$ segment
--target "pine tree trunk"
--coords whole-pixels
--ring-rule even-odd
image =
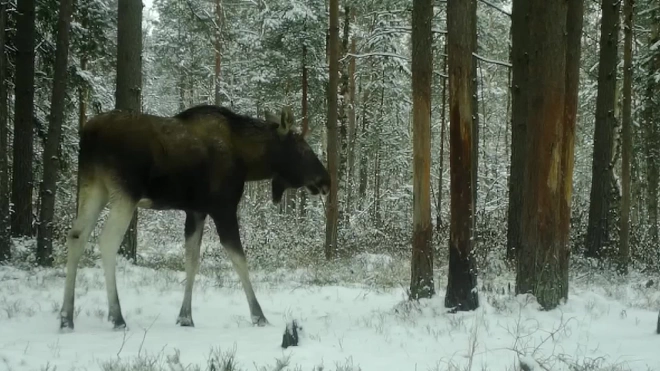
[[[439,166],[438,177],[439,175],[438,188],[438,192],[436,210],[436,230],[440,231],[442,224],[442,200],[444,179],[444,152],[446,125],[446,109],[447,101],[446,97],[447,93],[447,78],[443,78],[441,100],[441,109],[440,120],[441,126],[440,145]],[[445,40],[443,49],[444,51],[442,67],[442,74],[446,76],[447,72],[447,43],[445,37]]]
[[[611,222],[609,214],[610,207],[611,189],[613,182],[613,170],[610,164],[613,153],[615,118],[617,64],[618,60],[617,52],[618,44],[620,0],[602,0],[602,11],[599,64],[598,73],[598,88],[596,106],[596,117],[594,139],[594,150],[592,166],[592,181],[590,199],[589,219],[586,240],[585,253],[586,257],[600,258],[604,247],[609,244],[609,230]]]
[[[624,5],[624,63],[623,82],[622,135],[622,168],[621,173],[622,191],[621,206],[619,258],[618,269],[620,273],[627,274],[630,257],[629,235],[630,227],[631,191],[631,168],[632,146],[632,37],[633,15],[634,0],[625,0]]]
[[[19,0],[17,6],[16,53],[14,129],[13,145],[12,192],[11,201],[13,205],[13,212],[11,216],[11,228],[13,236],[33,236],[33,207],[32,203],[33,185],[33,154],[34,99],[35,27],[35,0]]]
[[[511,49],[512,69],[512,89],[511,138],[511,153],[509,183],[509,194],[507,228],[507,259],[514,260],[520,249],[522,205],[522,187],[524,176],[524,170],[528,99],[527,92],[530,77],[528,75],[529,57],[526,53],[529,34],[529,23],[527,19],[529,8],[528,3],[518,2],[513,5],[519,7],[513,10],[511,27],[512,45],[518,46]]]
[[[215,51],[214,86],[215,87],[214,94],[214,99],[215,105],[221,105],[221,85],[220,87],[221,79],[221,29],[222,15],[221,0],[215,0],[215,15],[216,19],[215,34]]]
[[[429,298],[435,294],[435,288],[433,276],[433,252],[431,244],[433,231],[431,222],[430,173],[431,154],[430,131],[431,105],[432,61],[432,43],[431,24],[433,13],[433,0],[417,0],[413,3],[412,18],[412,84],[413,106],[413,227],[410,299]]]
[[[355,98],[356,94],[355,77],[356,62],[355,57],[349,57],[348,76],[348,163],[346,175],[346,218],[350,216],[353,195],[354,181],[355,155],[356,133],[356,102]],[[356,54],[356,39],[352,37],[351,44],[351,53]]]
[[[116,108],[138,112],[141,110],[142,68],[141,58],[142,48],[142,30],[141,26],[142,14],[142,0],[118,0],[117,49],[117,65]],[[137,256],[137,221],[138,213],[136,209],[123,241],[121,253],[129,259],[135,261]]]
[[[476,184],[475,171],[476,139],[473,95],[475,90],[474,69],[474,54],[476,47],[476,0],[449,1],[447,11],[449,98],[450,118],[450,192],[451,196],[450,215],[449,268],[445,306],[457,311],[467,311],[476,309],[479,305],[476,289],[477,283],[477,274],[473,254],[475,231],[475,191]]]
[[[308,102],[308,80],[307,57],[307,46],[303,43],[302,50],[302,100],[301,104],[302,118],[302,131],[303,137],[307,135],[309,131]],[[300,189],[299,193],[298,214],[302,219],[306,214],[306,210],[307,196],[306,191]],[[304,29],[305,33],[307,29],[305,24]]]
[[[5,31],[7,27],[7,2],[0,1],[0,263],[7,261],[11,258],[11,244],[9,210],[9,203],[10,199],[9,190],[8,138],[8,108],[6,74],[8,66],[6,56],[6,47],[7,35]]]
[[[572,181],[567,175],[570,169],[562,167],[571,163],[573,141],[571,129],[565,120],[566,109],[567,51],[567,2],[562,0],[513,0],[513,30],[523,30],[528,33],[529,40],[521,45],[513,41],[514,55],[525,52],[529,57],[527,73],[529,82],[522,93],[527,95],[527,118],[522,205],[520,247],[517,251],[516,293],[521,294],[529,293],[535,296],[539,304],[547,310],[553,309],[568,296],[568,227]],[[529,22],[527,29],[521,28],[520,21]],[[519,101],[514,100],[513,111],[517,112]],[[519,69],[514,69],[514,80],[518,78]]]
[[[583,24],[584,0],[568,1],[566,31],[566,66],[564,119],[563,136],[564,149],[562,153],[561,165],[562,171],[561,176],[560,215],[560,233],[559,242],[566,254],[564,258],[559,260],[559,270],[562,275],[562,282],[568,282],[568,260],[570,252],[569,242],[571,207],[570,200],[572,196],[572,185],[573,177],[575,137],[578,106],[578,97],[580,78],[581,43]]]
[[[327,154],[328,158],[327,163],[331,181],[330,193],[327,199],[326,228],[325,257],[329,260],[335,258],[337,254],[338,194],[339,171],[339,156],[337,123],[338,119],[337,91],[338,85],[338,74],[339,32],[338,19],[339,7],[338,0],[329,0],[329,41],[328,45],[329,67],[329,81],[327,87],[328,115],[327,116]]]
[[[43,169],[43,180],[40,186],[40,193],[41,199],[37,239],[37,263],[42,266],[52,266],[53,260],[53,247],[52,243],[53,229],[53,221],[55,210],[55,198],[57,190],[57,180],[60,167],[60,160],[58,152],[64,118],[64,114],[67,78],[67,66],[69,47],[69,28],[73,5],[71,0],[60,0],[53,85],[51,104],[50,121],[42,159]]]
[[[78,116],[78,137],[80,138],[81,131],[84,125],[87,120],[87,100],[88,96],[87,87],[81,84],[78,91],[78,101],[79,105]],[[79,203],[80,181],[80,173],[78,170],[77,174],[76,193],[76,217],[78,210]],[[85,71],[87,67],[87,57],[83,54],[80,58],[80,70]],[[80,154],[78,151],[78,164],[82,163],[81,162]]]
[[[648,64],[648,75],[646,82],[644,117],[644,127],[645,147],[647,166],[647,191],[648,227],[652,246],[657,246],[660,242],[658,230],[658,188],[660,185],[660,130],[658,127],[660,120],[660,83],[655,80],[655,71],[660,70],[660,48],[656,48],[650,51],[650,60]],[[660,4],[654,4],[655,8],[650,15],[651,32],[648,41],[649,50],[660,41]]]

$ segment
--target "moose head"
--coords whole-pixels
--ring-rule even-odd
[[[280,117],[266,111],[266,121],[277,124],[277,129],[282,145],[282,149],[276,162],[277,172],[272,181],[272,197],[274,203],[279,203],[286,189],[306,187],[311,194],[315,195],[320,194],[327,195],[330,189],[331,181],[328,171],[316,155],[305,139],[307,133],[304,129],[302,133],[294,132],[295,118],[289,106],[283,108]]]

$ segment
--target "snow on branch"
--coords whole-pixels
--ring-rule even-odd
[[[372,52],[374,53],[355,54],[351,53],[347,53],[345,54],[347,55],[340,59],[340,62],[345,60],[346,58],[350,56],[356,58],[377,57],[390,57],[394,58],[401,59],[408,61],[411,59],[408,57],[393,53],[383,52]]]
[[[509,17],[511,17],[511,13],[496,5],[486,0],[480,0],[478,1],[492,8]]]
[[[513,67],[512,66],[510,63],[496,60],[486,58],[479,55],[475,53],[472,53],[474,57],[478,58],[477,59],[487,63],[503,66],[509,68]]]

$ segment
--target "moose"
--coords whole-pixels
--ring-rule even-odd
[[[295,119],[289,107],[283,108],[280,117],[268,113],[265,120],[236,113],[227,108],[213,105],[198,105],[170,117],[117,110],[99,114],[86,122],[81,131],[79,173],[80,184],[78,214],[67,236],[67,264],[63,303],[60,315],[60,328],[73,330],[74,296],[77,268],[86,244],[103,208],[108,204],[109,214],[98,240],[108,297],[108,320],[118,329],[127,327],[120,306],[116,284],[116,254],[136,208],[159,210],[181,210],[185,212],[185,262],[186,280],[182,305],[176,323],[182,326],[194,326],[191,307],[193,286],[200,260],[200,248],[204,224],[208,215],[213,219],[222,245],[225,249],[239,278],[248,302],[252,323],[260,327],[268,324],[251,284],[245,255],[239,234],[237,211],[247,181],[271,180],[273,202],[279,202],[285,189],[306,187],[313,195],[328,195],[331,182],[328,171],[305,140],[305,132],[299,133],[293,130]]]

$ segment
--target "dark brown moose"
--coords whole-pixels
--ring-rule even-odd
[[[273,201],[279,201],[285,189],[305,187],[314,194],[327,194],[330,187],[330,178],[327,170],[304,139],[304,135],[293,131],[294,116],[286,107],[278,120],[270,116],[262,120],[235,113],[226,108],[209,105],[200,105],[184,111],[173,117],[163,117],[115,110],[95,116],[83,126],[80,143],[80,189],[78,215],[67,237],[68,255],[63,305],[60,315],[60,328],[73,330],[74,296],[77,267],[91,233],[103,208],[109,203],[109,215],[99,238],[99,247],[105,276],[109,310],[107,315],[117,329],[126,326],[121,310],[116,285],[115,266],[119,246],[136,208],[161,210],[172,209],[185,211],[185,257],[186,281],[183,301],[177,323],[183,326],[194,326],[191,310],[192,290],[199,263],[203,227],[209,214],[214,221],[221,243],[226,250],[241,281],[248,303],[253,323],[260,326],[268,324],[253,290],[239,233],[237,210],[246,181],[272,180]]]

